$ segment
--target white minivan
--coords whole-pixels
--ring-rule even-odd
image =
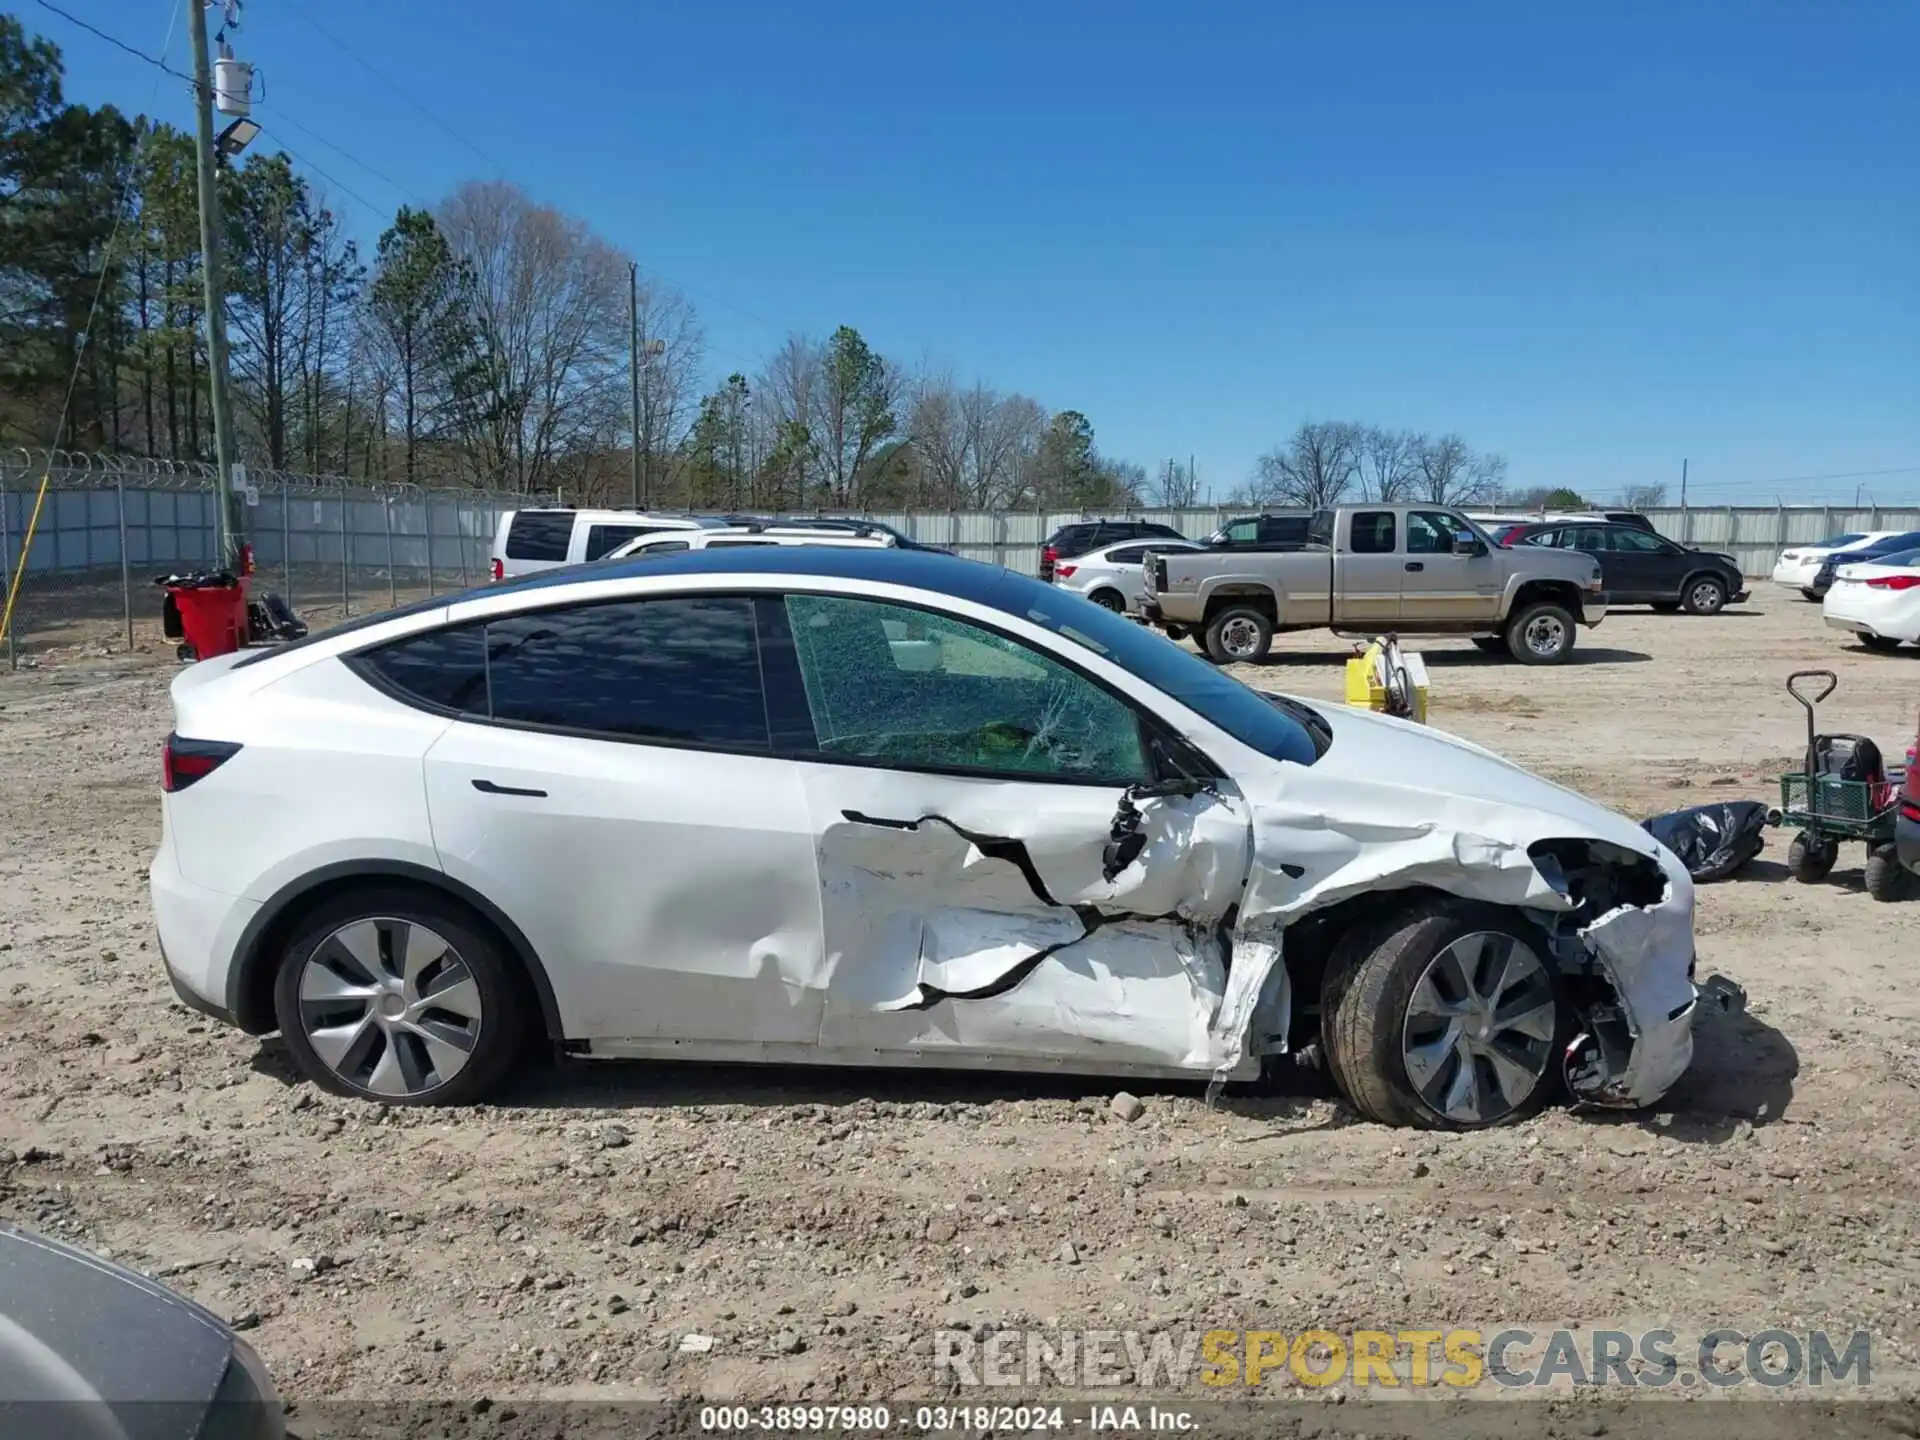
[[[726,525],[725,520],[684,515],[655,515],[633,510],[550,508],[528,508],[501,513],[491,549],[490,579],[498,581],[564,565],[603,558],[616,548],[638,536],[665,530],[691,530]]]

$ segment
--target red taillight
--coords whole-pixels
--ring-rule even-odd
[[[1866,579],[1866,583],[1870,588],[1899,591],[1903,591],[1920,585],[1920,574],[1904,574]]]
[[[235,743],[184,738],[176,734],[169,734],[163,746],[163,792],[174,793],[183,790],[212,772],[239,751],[241,746]]]
[[[500,581],[504,579],[504,565],[502,560],[498,558],[493,558],[490,563],[490,577],[492,581]]]
[[[1043,549],[1040,562],[1040,579],[1051,580],[1056,572],[1057,554],[1055,547],[1049,545]]]
[[[1056,563],[1053,569],[1053,578],[1070,578],[1075,572],[1078,567],[1070,564],[1063,565]]]

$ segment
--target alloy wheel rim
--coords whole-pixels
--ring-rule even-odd
[[[1718,587],[1710,582],[1701,582],[1694,587],[1690,598],[1695,608],[1704,610],[1717,608],[1719,597]]]
[[[1530,620],[1525,629],[1525,640],[1530,650],[1539,655],[1549,656],[1558,652],[1563,646],[1566,636],[1566,626],[1554,615],[1539,615]]]
[[[1468,1125],[1488,1124],[1516,1111],[1531,1096],[1551,1062],[1559,1013],[1551,979],[1540,957],[1520,939],[1496,930],[1465,934],[1442,950],[1423,970],[1409,997],[1403,1026],[1402,1059],[1409,1082],[1422,1103],[1445,1119]]]
[[[1221,628],[1222,646],[1231,655],[1237,658],[1244,658],[1251,655],[1258,646],[1258,629],[1251,621],[1244,619],[1233,619]]]
[[[370,917],[345,924],[328,935],[303,962],[298,988],[299,1014],[304,1038],[323,1064],[348,1083],[377,1095],[404,1098],[420,1096],[447,1084],[466,1067],[479,1038],[484,1018],[481,995],[471,969],[450,942],[427,925],[393,917]]]

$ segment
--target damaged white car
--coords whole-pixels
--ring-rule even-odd
[[[388,613],[282,647],[199,663],[177,677],[164,772],[164,836],[150,878],[166,970],[185,1003],[254,1034],[279,1030],[304,1073],[334,1091],[392,1103],[459,1103],[487,1093],[535,1039],[582,1058],[654,1057],[1256,1079],[1273,1058],[1314,1044],[1356,1108],[1387,1123],[1466,1128],[1512,1120],[1559,1094],[1625,1107],[1655,1101],[1688,1067],[1695,1005],[1692,886],[1681,864],[1634,824],[1469,744],[1418,726],[1254,692],[1165,639],[1072,594],[990,566],[919,552],[816,548],[710,552],[562,570]]]

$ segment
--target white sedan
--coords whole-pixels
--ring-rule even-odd
[[[1789,547],[1781,552],[1771,576],[1774,583],[1787,588],[1798,589],[1808,600],[1818,600],[1820,596],[1812,587],[1825,561],[1831,556],[1866,547],[1899,532],[1848,532],[1833,536],[1815,544]]]
[[[1108,545],[1055,564],[1052,584],[1083,595],[1110,610],[1138,612],[1144,596],[1143,562],[1150,553],[1199,550],[1204,547],[1194,542],[1160,539],[1144,542],[1137,539]]]
[[[253,1035],[278,1030],[300,1071],[327,1090],[387,1104],[465,1103],[491,1091],[533,1042],[581,1060],[657,1058],[1256,1079],[1270,1056],[1318,1043],[1334,1081],[1362,1114],[1387,1123],[1460,1129],[1511,1121],[1560,1094],[1622,1108],[1654,1103],[1688,1068],[1695,1009],[1693,887],[1684,865],[1637,824],[1461,739],[1378,715],[1257,692],[1147,629],[1039,581],[954,557],[893,548],[771,546],[693,551],[550,571],[358,620],[299,642],[198,663],[175,678],[151,896],[166,974],[184,1004]]]
[[[1822,603],[1825,622],[1829,627],[1854,633],[1868,649],[1894,650],[1902,643],[1920,643],[1920,549],[1879,557],[1872,561],[1840,566]]]

